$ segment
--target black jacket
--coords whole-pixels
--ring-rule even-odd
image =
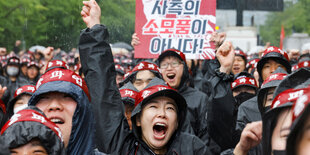
[[[151,150],[141,139],[139,135],[142,135],[135,126],[136,121],[133,121],[133,131],[130,131],[127,121],[124,115],[124,110],[121,102],[121,98],[115,80],[116,73],[114,65],[113,58],[109,44],[107,43],[108,33],[106,27],[102,25],[96,25],[90,29],[88,28],[82,31],[80,37],[79,50],[84,73],[91,96],[96,125],[96,143],[100,151],[107,153],[118,154],[155,154]],[[200,139],[192,135],[176,131],[174,137],[171,138],[168,149],[166,154],[209,154],[209,152],[205,145],[202,143]],[[134,113],[138,114],[141,110],[138,105],[134,110],[132,118],[136,118]]]
[[[239,106],[237,120],[236,130],[242,131],[245,127],[247,123],[250,123],[256,121],[260,121],[262,120],[260,110],[259,112],[257,101],[257,96],[254,97],[246,101]]]
[[[208,132],[212,139],[220,146],[222,151],[234,147],[235,143],[233,141],[234,137],[234,133],[235,123],[236,119],[234,114],[235,100],[232,94],[232,91],[230,85],[233,79],[233,75],[231,74],[228,75],[220,72],[218,68],[220,67],[219,63],[216,59],[214,60],[209,60],[204,62],[205,72],[206,72],[203,79],[202,89],[204,93],[205,93],[209,96],[207,117],[208,127]]]

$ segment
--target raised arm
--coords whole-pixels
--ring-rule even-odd
[[[206,82],[203,89],[209,89],[210,93],[209,99],[208,112],[207,111],[208,130],[210,135],[223,150],[233,147],[232,140],[233,133],[235,125],[235,119],[233,114],[234,108],[234,104],[235,104],[230,85],[233,76],[230,72],[234,59],[234,50],[232,45],[230,42],[226,42],[221,45],[217,51],[216,55],[219,65],[217,69],[209,75],[209,79],[203,79],[207,81]]]
[[[79,49],[83,73],[84,73],[86,82],[90,92],[91,98],[91,102],[96,122],[96,131],[95,138],[98,149],[103,152],[108,153],[113,152],[121,141],[125,138],[129,131],[125,130],[127,123],[124,116],[124,112],[120,95],[115,80],[116,73],[113,60],[111,49],[107,41],[108,37],[108,33],[107,29],[104,25],[100,25],[100,18],[101,10],[95,0],[82,2],[84,5],[81,13],[82,17],[88,28],[83,30],[82,31],[80,36]]]

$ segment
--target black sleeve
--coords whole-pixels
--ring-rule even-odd
[[[95,25],[90,29],[88,28],[82,31],[80,35],[79,47],[82,69],[91,97],[92,108],[96,123],[95,128],[96,126],[95,140],[97,147],[101,152],[110,153],[116,150],[118,144],[119,146],[129,133],[129,128],[124,116],[124,111],[119,91],[117,87],[115,79],[116,75],[111,49],[107,41],[108,35],[107,28],[103,25]]]
[[[235,102],[231,89],[230,85],[233,79],[233,74],[228,75],[219,71],[219,69],[211,70],[208,75],[204,75],[210,77],[205,79],[204,86],[204,90],[207,90],[210,95],[207,115],[208,129],[209,134],[211,137],[221,148],[223,150],[234,147],[233,137],[235,126],[235,121],[236,119],[234,114],[234,110]]]

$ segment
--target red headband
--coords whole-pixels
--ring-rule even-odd
[[[171,89],[176,91],[176,90],[168,86],[162,85],[154,85],[156,86],[152,86],[141,91],[137,94],[135,102],[135,107],[140,103],[146,98],[151,95],[159,91],[165,90],[167,89]]]
[[[36,90],[35,86],[31,85],[25,85],[19,88],[15,91],[14,98],[21,94],[22,93],[27,92],[33,94]]]
[[[251,85],[255,87],[258,87],[255,79],[253,78],[246,77],[242,77],[237,79],[231,84],[231,89],[233,89],[237,87],[237,86],[244,85]]]
[[[120,89],[120,93],[122,98],[127,97],[131,98],[135,100],[138,93],[139,92],[134,91],[130,89]]]
[[[264,51],[264,53],[262,55],[262,57],[267,54],[270,53],[274,52],[278,53],[282,55],[286,58],[287,61],[289,61],[289,58],[287,53],[277,47],[273,46],[269,47]]]
[[[90,102],[90,100],[91,100],[87,85],[86,84],[86,83],[79,75],[72,71],[67,69],[57,68],[49,71],[42,75],[40,79],[38,81],[36,85],[36,89],[40,89],[38,88],[43,84],[50,82],[57,81],[65,81],[70,82],[80,87],[85,93],[88,97]]]
[[[310,61],[305,61],[298,63],[298,68],[305,68],[310,67]]]
[[[50,69],[51,68],[60,68],[69,69],[69,67],[66,62],[59,60],[53,60],[51,61],[47,64],[46,71]]]
[[[239,50],[235,50],[235,54],[237,55],[241,55],[245,58],[247,58],[247,56],[243,51]]]
[[[115,69],[118,69],[124,72],[125,72],[125,70],[121,65],[117,64],[116,66],[115,64]]]
[[[275,98],[272,103],[271,107],[272,109],[275,108],[279,107],[279,106],[289,102],[295,102],[299,97],[308,92],[309,92],[310,89],[308,88],[309,89],[305,88],[301,88],[303,89],[288,89],[282,92],[278,95]]]
[[[142,70],[153,70],[160,73],[160,69],[159,68],[156,64],[147,62],[146,61],[142,61],[144,62],[141,62],[133,68],[132,72],[134,72]]]
[[[254,59],[248,62],[246,66],[247,68],[251,66],[252,69],[256,67],[258,62],[260,59],[256,58],[258,59]]]
[[[59,128],[52,122],[47,118],[43,116],[43,115],[36,111],[31,109],[24,109],[26,110],[22,110],[13,115],[10,119],[3,127],[1,130],[1,136],[5,131],[5,130],[11,126],[13,124],[19,122],[31,121],[32,122],[38,122],[46,126],[52,130],[53,131],[54,131],[57,136],[63,141],[62,137],[62,133],[61,133]]]
[[[186,63],[186,57],[184,53],[176,49],[169,49],[164,51],[161,53],[169,52],[167,51],[172,51],[178,54],[185,63]]]
[[[263,82],[262,86],[265,85],[265,84],[275,80],[282,80],[288,75],[284,73],[276,73],[271,75]]]
[[[33,65],[39,68],[40,68],[39,64],[37,62],[31,61],[33,62],[28,63],[27,67],[33,66]]]
[[[299,117],[310,102],[310,94],[309,92],[299,97],[295,104],[294,104],[292,108],[293,110],[292,109],[293,115],[293,121],[298,117]]]

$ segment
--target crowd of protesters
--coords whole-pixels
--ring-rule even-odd
[[[213,33],[211,39],[215,45],[216,58],[212,60],[187,60],[185,54],[176,49],[167,49],[161,52],[157,59],[133,59],[134,51],[118,52],[113,51],[108,41],[109,36],[107,27],[100,23],[101,10],[95,0],[84,1],[81,16],[87,27],[81,31],[78,50],[73,48],[69,53],[52,47],[38,48],[28,52],[20,51],[20,41],[16,41],[13,51],[9,53],[4,47],[0,47],[0,98],[0,127],[1,131],[0,142],[0,154],[73,154],[159,154],[189,154],[274,155],[284,154],[291,155],[301,155],[310,153],[309,129],[310,119],[310,47],[303,47],[302,51],[296,50],[283,50],[274,46],[263,47],[254,54],[248,55],[238,47],[234,48],[233,44],[225,41],[225,33]],[[139,36],[132,34],[132,46],[140,46]]]

